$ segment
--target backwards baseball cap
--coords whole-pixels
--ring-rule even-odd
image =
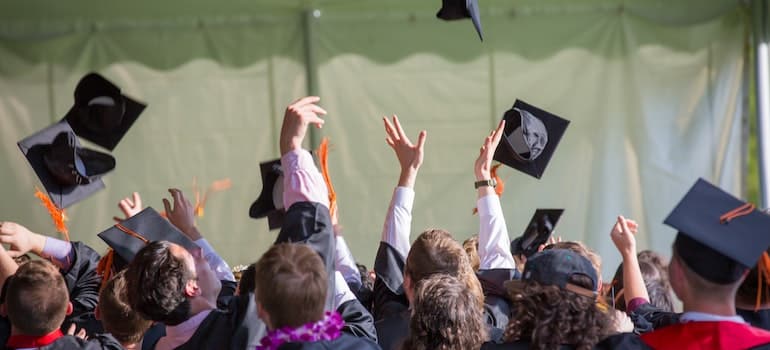
[[[494,154],[494,159],[509,166],[536,178],[541,178],[563,135],[570,122],[562,118],[526,103],[520,100],[516,100],[512,108],[505,113],[503,118],[506,122],[503,137]]]
[[[522,282],[533,281],[543,285],[553,285],[565,290],[584,296],[592,298],[596,298],[597,292],[598,278],[596,270],[588,259],[572,251],[564,249],[549,249],[538,253],[527,259],[521,280]],[[570,283],[571,278],[577,275],[581,275],[590,279],[591,283],[590,289]]]
[[[698,179],[695,183],[665,220],[664,223],[678,230],[674,245],[674,251],[691,270],[706,280],[718,284],[730,284],[740,280],[745,272],[757,263],[760,257],[770,245],[770,235],[767,230],[770,225],[770,216],[756,209],[754,205],[738,199],[703,179]]]

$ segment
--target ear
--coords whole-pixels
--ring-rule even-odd
[[[408,301],[409,301],[410,305],[412,304],[413,296],[413,288],[411,279],[408,274],[407,276],[405,273],[404,277],[403,288]]]
[[[191,279],[187,281],[185,288],[185,293],[186,297],[191,298],[201,295],[202,292],[196,281]]]
[[[67,303],[66,315],[71,315],[74,309],[73,304],[70,302]]]
[[[270,322],[270,318],[269,314],[265,311],[261,304],[257,302],[257,312],[260,319],[265,323],[266,327],[270,330],[272,330],[272,326]]]
[[[97,321],[101,321],[100,308],[98,304],[97,304],[95,308],[94,313],[95,318]]]

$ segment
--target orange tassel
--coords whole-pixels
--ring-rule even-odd
[[[764,290],[767,295],[768,284],[770,284],[770,256],[766,250],[762,255],[758,263],[758,275],[757,294],[755,307],[755,311],[759,310],[762,300],[762,293]]]
[[[323,177],[328,189],[329,200],[330,204],[329,208],[330,210],[330,215],[333,217],[336,211],[336,194],[332,184],[330,178],[328,167],[329,139],[325,137],[321,142],[318,149],[318,153],[320,162],[321,170]]]
[[[201,197],[196,185],[194,185],[195,189],[196,200],[195,209],[194,213],[196,217],[203,217],[204,213],[204,209],[208,198],[211,193],[223,191],[228,189],[232,186],[232,182],[229,178],[225,178],[220,180],[214,181],[207,189],[203,196]]]
[[[102,276],[102,281],[101,285],[104,286],[111,276],[112,274],[112,268],[114,256],[114,250],[109,249],[107,253],[100,259],[97,266],[96,271],[98,275]]]
[[[42,205],[46,208],[53,221],[55,227],[57,231],[61,233],[66,241],[69,242],[70,240],[67,227],[65,221],[69,220],[66,216],[64,209],[58,208],[53,202],[47,194],[43,193],[40,189],[36,187],[35,197],[36,197],[40,200]]]
[[[493,166],[492,167],[490,173],[490,174],[493,180],[494,179],[496,183],[495,192],[499,197],[501,197],[503,192],[504,192],[505,184],[503,180],[498,176],[497,172],[498,168],[503,164],[501,163],[500,163]],[[473,215],[477,214],[478,212],[478,208],[474,208],[473,211]]]

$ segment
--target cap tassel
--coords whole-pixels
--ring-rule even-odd
[[[491,167],[490,175],[495,181],[496,183],[495,192],[500,198],[505,188],[505,184],[503,180],[499,177],[497,173],[498,169],[502,164],[503,163],[499,163]],[[473,215],[477,214],[478,210],[478,208],[474,208],[473,211]]]
[[[196,187],[196,201],[194,213],[196,217],[204,217],[204,209],[208,198],[211,193],[220,192],[231,188],[232,184],[231,180],[227,178],[219,180],[215,181],[208,187],[206,191],[202,197],[199,196],[199,192]]]
[[[747,215],[753,212],[755,208],[754,204],[749,203],[745,203],[745,204],[738,207],[724,214],[720,218],[720,223],[725,224],[738,217]]]
[[[328,189],[329,201],[329,205],[330,215],[333,217],[336,211],[336,194],[332,184],[330,178],[328,167],[329,139],[327,138],[323,138],[320,144],[317,152],[318,152],[322,175],[326,184]]]
[[[55,227],[57,231],[61,233],[66,241],[69,242],[70,238],[68,233],[68,229],[65,222],[68,220],[65,213],[64,209],[58,208],[53,202],[47,194],[43,193],[40,189],[36,187],[35,196],[40,200],[42,205],[46,208],[49,214],[53,221]]]
[[[111,278],[112,272],[112,267],[114,258],[114,254],[115,254],[113,249],[109,249],[107,253],[99,260],[96,270],[97,275],[102,276],[102,281],[101,286],[106,285],[106,282]]]
[[[762,255],[758,264],[758,275],[757,294],[755,306],[755,311],[759,310],[761,303],[763,290],[767,296],[768,292],[768,284],[770,284],[770,255],[765,251]]]

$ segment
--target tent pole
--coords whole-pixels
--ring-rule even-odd
[[[318,96],[319,94],[315,49],[316,39],[314,33],[314,23],[321,15],[321,11],[317,9],[307,9],[302,14],[303,18],[302,22],[303,38],[304,60],[306,80],[306,92],[307,96]],[[315,149],[319,143],[318,136],[318,131],[314,126],[309,129],[309,141],[310,145],[309,149]]]
[[[770,206],[770,156],[770,65],[768,31],[768,13],[770,9],[768,5],[768,0],[752,0],[752,22],[754,31],[755,79],[757,122],[758,158],[760,187],[759,199],[761,207],[766,208]]]

